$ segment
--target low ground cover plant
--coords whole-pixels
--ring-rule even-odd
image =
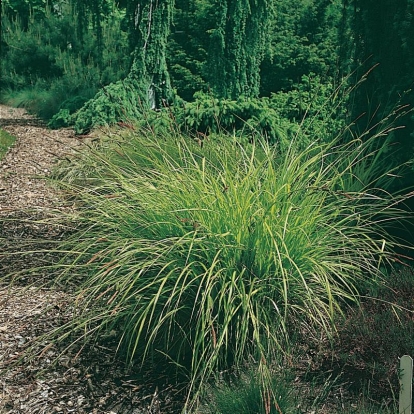
[[[268,405],[277,406],[277,395],[272,392],[269,360],[276,354],[289,352],[291,334],[304,324],[311,329],[333,333],[336,318],[347,304],[358,302],[360,290],[381,279],[383,266],[391,263],[397,242],[387,233],[386,226],[405,217],[397,205],[402,198],[389,192],[395,172],[384,151],[383,129],[365,140],[355,139],[346,143],[314,144],[299,153],[292,146],[283,154],[263,141],[243,146],[227,137],[204,141],[203,145],[177,134],[158,136],[149,130],[127,132],[110,132],[94,147],[90,147],[73,159],[56,174],[57,182],[77,204],[76,214],[61,219],[72,223],[72,231],[57,250],[68,253],[61,263],[60,283],[74,281],[78,284],[78,311],[75,320],[54,333],[56,341],[71,337],[92,341],[110,332],[119,339],[118,351],[132,364],[161,358],[189,380],[188,402],[193,401],[202,386],[222,370],[240,366],[249,357],[254,359],[262,386],[270,392]]]
[[[229,414],[233,413],[254,414],[277,414],[281,413],[288,414],[298,413],[297,406],[297,400],[294,394],[294,389],[291,385],[292,379],[287,374],[277,373],[272,374],[271,388],[278,397],[277,404],[266,404],[266,400],[261,383],[255,372],[246,367],[245,372],[238,378],[231,382],[225,382],[223,381],[208,389],[207,395],[205,398],[205,404],[201,405],[197,411],[197,414]]]
[[[0,128],[0,160],[3,158],[7,151],[10,146],[12,146],[15,141],[15,138],[6,131]]]

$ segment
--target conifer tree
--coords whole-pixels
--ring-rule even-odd
[[[260,89],[260,66],[263,60],[265,48],[269,38],[269,31],[272,6],[272,0],[216,0],[213,5],[216,13],[216,28],[212,31],[210,55],[210,84],[215,92],[221,97],[235,99],[241,96],[250,97],[257,97]]]
[[[173,6],[174,8],[173,0],[141,0],[137,4],[134,21],[135,36],[137,41],[137,45],[134,53],[134,59],[129,76],[133,80],[140,84],[140,89],[147,95],[145,100],[151,109],[161,108],[171,99],[171,85],[166,61],[167,41],[171,25]]]
[[[132,42],[135,46],[133,62],[129,74],[125,79],[112,84],[104,88],[75,115],[75,131],[84,132],[93,126],[111,124],[124,120],[133,119],[140,116],[143,110],[160,108],[165,105],[172,97],[170,81],[166,63],[167,38],[170,32],[174,0],[136,0],[131,2],[127,10],[134,15],[129,17],[129,21],[134,24],[130,34],[135,37]]]
[[[360,120],[356,125],[361,129],[366,129],[374,125],[394,110],[397,105],[408,105],[414,108],[414,77],[413,73],[414,59],[414,0],[344,0],[344,14],[349,23],[344,23],[345,29],[342,34],[347,34],[346,26],[352,30],[353,36],[342,38],[343,44],[352,42],[352,47],[341,49],[353,55],[347,61],[351,63],[344,72],[355,71],[356,75],[355,83],[359,81],[362,74],[373,68],[366,80],[356,89],[353,112],[353,117]],[[404,117],[400,123],[406,127],[397,130],[392,134],[401,161],[411,160],[414,149],[413,139],[414,115],[410,117]]]
[[[399,1],[387,0],[343,0],[343,6],[344,20],[341,43],[353,43],[352,47],[342,49],[348,51],[348,55],[353,54],[352,58],[353,66],[346,67],[345,71],[350,72],[365,62],[372,66],[378,65],[372,73],[372,92],[376,91],[379,100],[386,101],[393,94],[399,95],[405,89],[410,87],[414,79],[412,69],[414,62],[414,0],[403,0]],[[352,31],[354,36],[349,36],[349,27]],[[341,54],[341,58],[347,57]]]

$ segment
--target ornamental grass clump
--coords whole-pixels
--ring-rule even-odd
[[[358,300],[359,288],[381,276],[381,264],[391,261],[395,243],[384,229],[384,223],[400,219],[402,214],[397,207],[398,198],[376,185],[393,177],[375,144],[378,135],[365,141],[354,140],[346,144],[315,144],[298,153],[291,149],[283,156],[264,142],[243,146],[227,138],[205,141],[203,146],[181,136],[158,137],[151,133],[131,131],[122,136],[109,134],[95,149],[90,148],[61,173],[59,182],[77,202],[77,213],[70,218],[75,229],[61,245],[60,250],[69,254],[62,261],[61,281],[73,279],[80,283],[77,318],[58,333],[61,339],[74,333],[87,339],[94,339],[109,332],[117,334],[118,350],[132,363],[161,356],[190,378],[189,398],[193,397],[204,383],[220,370],[239,366],[251,355],[258,364],[258,370],[265,379],[270,355],[289,350],[289,333],[303,323],[331,333],[335,319],[345,304]]]

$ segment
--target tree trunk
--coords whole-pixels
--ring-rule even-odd
[[[167,104],[171,97],[171,86],[166,61],[166,55],[167,39],[170,32],[173,4],[173,0],[143,0],[138,3],[135,13],[135,31],[138,38],[138,47],[135,48],[134,59],[129,76],[131,80],[139,84],[143,94],[145,105],[151,109],[158,109],[163,107]]]

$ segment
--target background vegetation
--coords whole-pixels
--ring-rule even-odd
[[[79,309],[76,319],[50,335],[56,342],[76,336],[89,342],[114,332],[120,354],[132,365],[156,360],[171,367],[171,376],[187,383],[187,402],[213,400],[209,408],[199,405],[200,412],[286,413],[313,411],[346,386],[353,399],[362,401],[356,412],[394,412],[398,385],[395,363],[399,355],[413,351],[412,295],[413,279],[409,261],[412,248],[411,202],[414,117],[411,112],[414,56],[414,1],[360,0],[197,0],[81,1],[3,0],[2,5],[1,102],[24,107],[48,121],[50,127],[73,126],[79,135],[111,124],[96,142],[59,167],[52,181],[79,207],[74,215],[59,217],[70,230],[56,249],[63,261],[53,266],[60,271],[59,283],[78,285]],[[348,399],[340,409],[354,411]]]
[[[84,132],[94,125],[112,123],[138,117],[147,106],[147,94],[151,88],[155,105],[161,109],[167,103],[177,110],[185,103],[201,102],[195,108],[204,108],[205,96],[229,100],[232,104],[217,116],[217,110],[195,114],[184,109],[178,118],[188,127],[203,132],[216,129],[218,120],[224,125],[241,129],[242,122],[233,122],[232,116],[245,121],[253,119],[270,131],[271,138],[289,134],[291,123],[300,123],[311,101],[315,112],[321,111],[321,100],[315,103],[315,96],[325,96],[340,85],[354,86],[370,71],[363,84],[349,96],[349,101],[339,113],[332,114],[332,119],[343,121],[345,115],[348,124],[358,118],[354,131],[360,133],[376,123],[397,104],[413,104],[411,68],[413,64],[412,29],[413,1],[407,1],[390,4],[387,0],[376,2],[365,0],[300,0],[293,5],[283,0],[259,1],[252,6],[252,14],[242,0],[233,2],[199,0],[194,2],[165,0],[162,6],[170,11],[161,19],[166,26],[153,25],[151,32],[145,33],[147,27],[145,14],[152,3],[147,1],[116,2],[109,0],[77,1],[39,1],[7,0],[2,3],[2,80],[0,99],[13,105],[24,106],[59,127],[76,122],[77,132]],[[404,162],[412,151],[413,116],[403,121],[407,128],[394,138],[402,148],[400,154]],[[278,134],[256,109],[269,106],[264,97],[271,98],[272,109],[281,112],[273,123],[278,126]],[[109,86],[99,99],[91,102],[75,118],[71,116],[104,86]],[[154,39],[154,50],[141,53],[144,38],[149,46]],[[151,60],[158,52],[163,63],[152,66]],[[146,80],[133,74],[145,71],[149,73]],[[245,98],[254,102],[244,104]]]

